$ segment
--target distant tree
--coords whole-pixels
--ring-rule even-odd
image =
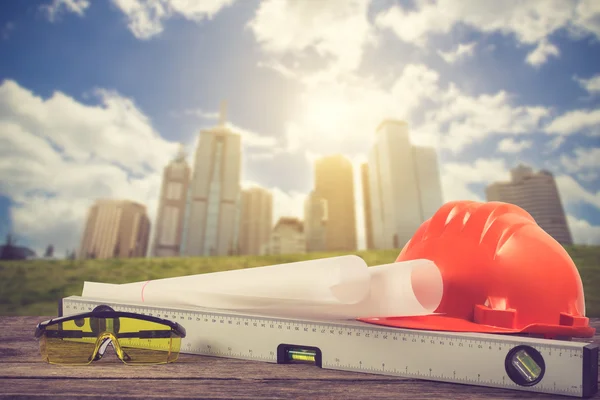
[[[6,237],[6,241],[0,250],[0,259],[5,260],[11,260],[18,259],[18,250],[15,244],[15,240],[13,236],[9,233]]]
[[[49,258],[53,257],[54,252],[54,248],[52,244],[50,244],[46,249],[44,256],[45,258]]]
[[[76,253],[74,249],[73,251],[71,251],[69,256],[68,259],[73,260],[77,259],[76,258]]]

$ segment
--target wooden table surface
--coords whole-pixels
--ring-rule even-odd
[[[0,317],[0,399],[19,399],[34,398],[87,399],[104,398],[119,399],[146,398],[245,399],[300,399],[304,398],[359,399],[471,399],[550,398],[569,399],[564,396],[552,396],[534,393],[418,380],[351,372],[328,370],[306,365],[276,364],[185,354],[181,354],[178,361],[172,364],[152,366],[129,366],[122,363],[112,351],[108,351],[103,359],[89,366],[81,367],[68,367],[51,365],[41,361],[38,343],[32,336],[37,323],[52,318],[51,317]],[[593,341],[600,344],[600,319],[592,319],[592,325],[598,329]]]

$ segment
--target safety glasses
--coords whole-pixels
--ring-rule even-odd
[[[118,312],[107,306],[101,305],[90,312],[55,318],[38,324],[34,336],[40,341],[40,350],[43,360],[51,364],[72,365],[87,365],[102,358],[107,347],[111,343],[120,360],[127,364],[162,364],[176,361],[179,354],[181,341],[186,335],[185,328],[175,322],[151,316],[126,312]]]

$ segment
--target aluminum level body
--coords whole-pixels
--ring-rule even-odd
[[[324,368],[455,383],[579,397],[588,397],[597,393],[598,369],[598,345],[581,342],[563,341],[504,335],[436,332],[391,328],[354,321],[316,321],[278,318],[200,309],[175,309],[143,304],[114,304],[104,301],[71,296],[62,300],[61,313],[67,315],[91,310],[98,305],[105,304],[118,311],[136,312],[177,321],[187,329],[187,336],[182,340],[181,353],[224,357],[278,363],[278,349],[282,345],[317,348],[320,352],[319,366]],[[543,358],[544,372],[540,381],[533,386],[522,386],[513,382],[507,372],[506,361],[508,353],[518,346],[528,346],[538,351]]]

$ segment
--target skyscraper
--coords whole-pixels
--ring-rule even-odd
[[[273,228],[271,232],[269,241],[261,248],[261,254],[299,254],[306,253],[306,247],[303,223],[298,218],[290,217],[281,217]]]
[[[402,121],[386,120],[379,125],[376,131],[374,144],[369,152],[368,173],[371,223],[373,232],[373,244],[375,248],[401,248],[410,240],[420,225],[429,218],[442,206],[443,202],[437,159],[435,149],[411,146],[407,123]]]
[[[423,222],[433,216],[443,204],[443,199],[437,154],[433,147],[412,146],[418,187],[420,196],[421,208],[421,218]]]
[[[307,252],[326,251],[326,234],[328,214],[327,207],[327,201],[316,192],[314,190],[306,197],[304,205],[304,229],[306,240],[306,248]]]
[[[241,211],[239,229],[239,254],[259,255],[264,244],[268,242],[273,224],[273,197],[271,192],[264,188],[256,187],[242,190],[241,203]]]
[[[162,185],[155,225],[155,232],[152,252],[155,257],[174,257],[179,255],[180,251],[186,202],[186,196],[189,185],[191,171],[189,166],[185,159],[186,156],[181,146],[179,152],[173,161],[164,168]]]
[[[315,164],[315,191],[327,201],[327,210],[326,247],[327,251],[355,251],[357,247],[353,170],[351,162],[345,157],[339,154],[325,157],[317,160]]]
[[[187,196],[186,205],[186,215],[184,219],[184,236],[182,242],[181,254],[185,256],[196,256],[225,255],[235,253],[238,247],[237,240],[240,195],[241,157],[241,137],[225,126],[225,112],[222,108],[221,121],[218,126],[200,132],[199,140],[194,159],[194,169]]]
[[[555,181],[551,172],[544,170],[535,173],[531,167],[520,164],[515,168],[511,170],[511,182],[494,182],[486,188],[486,195],[487,201],[499,201],[514,204],[524,209],[533,217],[537,224],[558,242],[564,245],[573,245],[573,240],[566,219],[565,213]]]
[[[79,259],[90,258],[96,258],[101,259],[122,257],[126,258],[146,256],[150,230],[150,222],[144,205],[131,201],[125,200],[99,199],[90,207],[78,255]]]
[[[369,181],[369,169],[367,163],[363,163],[361,166],[361,179],[363,200],[364,220],[366,243],[366,249],[374,249],[373,237],[372,216],[370,211],[371,209],[370,188]]]

